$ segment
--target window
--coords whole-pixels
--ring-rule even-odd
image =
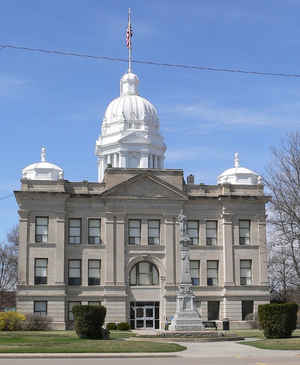
[[[100,306],[101,305],[101,301],[88,301],[88,305],[95,305]]]
[[[210,286],[217,286],[218,284],[218,261],[216,260],[211,260],[207,261],[207,285]]]
[[[88,260],[88,285],[100,285],[100,268],[101,264],[100,260]]]
[[[69,279],[68,281],[69,285],[81,285],[81,260],[69,260]]]
[[[72,308],[76,305],[81,305],[81,302],[79,301],[71,301],[73,302],[68,302],[68,319],[69,321],[73,321],[74,320],[74,316],[72,310]]]
[[[220,302],[218,301],[209,301],[207,302],[208,310],[208,320],[219,320],[219,316]]]
[[[159,282],[159,276],[158,271],[155,265],[149,262],[140,262],[134,266],[131,270],[130,275],[130,285],[134,286],[143,285],[157,285]]]
[[[217,245],[217,221],[207,221],[206,224],[206,245],[208,246],[212,246]]]
[[[88,222],[88,244],[100,244],[101,239],[100,236],[101,224],[101,220],[99,219],[89,219]]]
[[[148,220],[148,243],[149,245],[160,244],[160,221],[158,220]]]
[[[78,219],[69,219],[69,244],[80,244],[81,240],[81,220],[80,218]]]
[[[242,320],[250,320],[255,318],[253,318],[254,306],[254,302],[251,300],[245,300],[247,301],[242,301]]]
[[[240,285],[251,285],[252,281],[252,261],[250,260],[240,260]]]
[[[48,263],[48,259],[40,258],[36,258],[34,262],[34,283],[35,285],[40,284],[47,284],[47,279]]]
[[[250,220],[240,220],[239,223],[239,244],[242,245],[246,245],[250,244]]]
[[[34,301],[34,314],[36,314],[42,316],[46,316],[47,314],[47,301]]]
[[[141,221],[139,220],[129,220],[128,225],[129,236],[128,241],[129,244],[137,245],[140,244],[141,236]]]
[[[48,221],[49,221],[48,217],[36,217],[35,220],[35,242],[40,243],[47,243],[48,241]]]
[[[201,285],[200,284],[200,261],[198,260],[190,260],[190,267],[191,279],[192,285],[197,286]]]
[[[187,222],[187,228],[188,234],[191,240],[191,244],[196,245],[200,244],[199,243],[199,222],[197,221],[192,221],[192,220]]]

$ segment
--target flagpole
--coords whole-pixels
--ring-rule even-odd
[[[128,56],[128,73],[131,73],[131,63],[132,55],[131,38],[131,10],[129,7],[128,12],[128,28],[130,33],[129,36],[130,37],[129,39]]]

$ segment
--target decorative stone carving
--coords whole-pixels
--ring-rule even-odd
[[[187,231],[187,220],[182,210],[176,219],[179,224],[180,230],[180,235],[179,240],[180,244],[181,266],[181,273],[180,282],[176,297],[176,312],[170,326],[170,330],[179,331],[192,331],[205,329],[204,327],[199,314],[195,307],[195,295],[194,295],[191,281],[189,253],[190,243],[190,238]]]

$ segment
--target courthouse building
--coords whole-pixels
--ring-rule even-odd
[[[180,276],[179,227],[176,218],[182,209],[187,218],[188,232],[191,239],[190,259],[191,275],[197,308],[203,320],[219,320],[229,318],[232,326],[246,326],[250,314],[257,311],[257,305],[269,302],[267,275],[266,229],[265,206],[267,200],[261,179],[255,172],[241,166],[236,153],[233,166],[218,176],[215,185],[196,184],[191,174],[185,182],[183,170],[177,169],[164,169],[166,147],[160,132],[160,125],[156,109],[149,101],[138,95],[138,77],[130,71],[122,77],[120,83],[120,95],[107,106],[95,151],[98,159],[98,182],[72,182],[65,179],[63,169],[46,161],[46,150],[42,148],[41,161],[24,168],[22,172],[21,189],[14,193],[19,206],[20,228],[17,304],[17,311],[51,316],[55,329],[71,328],[73,319],[72,308],[75,304],[103,304],[107,309],[106,322],[129,322],[132,328],[164,328],[165,322],[175,314],[176,294]]]

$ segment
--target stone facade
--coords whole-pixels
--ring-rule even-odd
[[[44,181],[22,179],[21,191],[15,191],[20,217],[20,235],[18,275],[17,310],[21,312],[48,314],[53,319],[53,328],[66,329],[72,324],[71,306],[73,302],[99,302],[107,307],[107,322],[128,322],[135,328],[164,328],[166,322],[175,314],[176,294],[180,278],[180,266],[179,228],[176,218],[181,210],[192,223],[189,228],[193,237],[190,256],[196,306],[203,320],[230,318],[233,326],[243,326],[246,312],[257,311],[257,305],[269,302],[267,268],[265,204],[268,199],[261,184],[245,185],[234,185],[227,183],[216,185],[197,185],[190,182],[185,184],[182,170],[154,169],[106,168],[103,181],[99,183],[81,182],[70,182],[66,180]],[[98,227],[93,229],[90,220]],[[98,239],[90,240],[91,234]],[[71,234],[77,237],[71,240]]]

